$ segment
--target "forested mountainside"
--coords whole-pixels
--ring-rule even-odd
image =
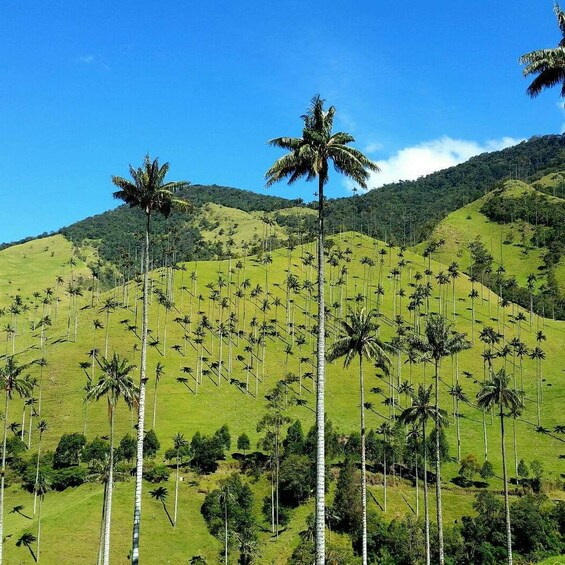
[[[411,245],[426,238],[438,222],[450,212],[460,208],[483,195],[502,179],[511,178],[534,181],[549,173],[563,168],[565,161],[565,135],[548,135],[540,137],[534,137],[515,146],[499,151],[478,155],[459,165],[426,176],[413,181],[402,181],[384,186],[361,195],[329,201],[327,225],[329,230],[351,229],[403,245]]]
[[[360,195],[328,200],[326,225],[329,233],[353,229],[404,246],[414,245],[427,237],[442,218],[495,188],[497,182],[511,177],[538,183],[540,191],[545,189],[540,179],[565,167],[565,137],[561,135],[548,135],[530,139],[510,148],[477,156],[464,163],[412,181],[400,181]],[[261,247],[276,248],[293,237],[297,240],[307,240],[315,230],[315,215],[297,212],[301,207],[305,210],[315,208],[315,202],[305,206],[301,200],[292,200],[224,186],[191,185],[179,194],[193,203],[192,212],[173,213],[168,220],[155,216],[152,225],[155,256],[168,257],[167,261],[181,261],[227,257],[231,253],[242,254],[230,241],[239,228],[237,214],[232,218],[226,213],[225,224],[217,221],[212,225],[206,215],[200,213],[202,206],[212,203],[245,212],[264,223],[264,227],[256,226],[245,246],[247,251],[258,251]],[[140,211],[121,206],[113,210],[86,219],[63,228],[59,232],[77,246],[87,245],[94,248],[100,261],[124,273],[139,263],[136,256],[140,235]],[[215,230],[215,238],[207,237],[207,232]]]

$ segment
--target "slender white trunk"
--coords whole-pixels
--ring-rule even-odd
[[[317,354],[317,379],[316,402],[316,421],[317,439],[316,462],[316,524],[315,528],[316,534],[316,565],[324,565],[325,561],[325,314],[324,291],[324,237],[323,200],[323,183],[320,177],[318,192],[319,200],[318,223],[318,327]]]
[[[501,442],[503,473],[504,495],[506,526],[507,547],[508,561],[508,565],[512,565],[513,561],[512,554],[512,543],[511,528],[510,515],[509,502],[507,478],[507,471],[506,458],[505,443],[504,420],[503,405],[501,402],[500,407]]]
[[[365,389],[363,385],[363,356],[359,354],[359,392],[361,403],[361,506],[363,530],[363,537],[362,560],[363,565],[367,565],[367,477],[365,461]]]
[[[436,461],[436,501],[437,515],[439,564],[444,565],[444,544],[443,533],[442,510],[441,487],[441,471],[440,448],[439,404],[439,361],[436,360],[435,367],[435,402],[436,420],[435,429],[436,435],[435,439]]]
[[[425,523],[425,527],[426,565],[430,565],[430,523],[429,514],[428,495],[427,472],[427,452],[426,431],[425,420],[423,423],[423,438],[424,460],[424,507]]]
[[[113,487],[113,466],[114,458],[113,454],[114,448],[114,409],[112,406],[110,416],[110,425],[111,429],[110,436],[110,454],[109,463],[108,482],[106,500],[106,510],[104,542],[104,554],[103,565],[109,565],[110,559],[110,544],[111,522],[112,499]]]
[[[148,282],[149,262],[149,241],[150,215],[146,212],[146,222],[144,260],[143,299],[142,327],[141,344],[141,359],[138,416],[137,443],[136,477],[135,485],[134,515],[132,537],[132,548],[131,557],[132,565],[138,565],[139,561],[139,545],[141,510],[142,478],[143,470],[143,451],[145,396],[146,372],[147,336],[148,322],[148,298],[149,286]]]
[[[4,429],[3,435],[2,454],[1,472],[0,481],[0,565],[1,565],[3,558],[4,521],[4,505],[6,458],[6,445],[8,421],[8,402],[9,396],[7,391],[5,391]]]
[[[174,514],[173,526],[176,527],[177,522],[178,506],[178,499],[179,477],[179,473],[180,459],[178,455],[177,454],[176,471],[175,490]]]

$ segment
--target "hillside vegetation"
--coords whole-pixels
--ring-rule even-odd
[[[266,397],[278,386],[283,393],[284,435],[293,422],[300,420],[305,436],[314,422],[315,324],[316,308],[314,247],[307,243],[232,259],[166,265],[153,271],[146,421],[162,444],[146,463],[148,470],[165,463],[172,475],[159,484],[168,488],[167,510],[173,509],[175,461],[164,457],[179,431],[190,441],[197,432],[210,437],[226,423],[232,442],[216,470],[199,473],[187,457],[180,469],[178,525],[172,529],[162,503],[149,494],[159,485],[144,483],[141,553],[146,562],[182,563],[199,554],[210,563],[219,562],[223,542],[210,533],[200,509],[205,500],[233,472],[239,473],[254,495],[253,514],[257,524],[257,562],[285,564],[300,542],[313,506],[307,469],[299,478],[304,490],[295,503],[283,498],[289,513],[288,525],[275,535],[261,505],[271,492],[268,462],[250,457],[266,432],[257,426],[268,410]],[[502,487],[498,421],[489,414],[483,415],[473,404],[486,375],[485,351],[492,348],[494,369],[505,367],[526,397],[526,411],[512,421],[507,450],[510,475],[515,477],[519,459],[543,461],[542,488],[553,500],[565,500],[562,488],[563,420],[565,348],[565,323],[542,318],[511,303],[503,304],[491,290],[440,261],[439,253],[426,257],[353,232],[333,236],[327,247],[328,346],[339,336],[339,321],[352,309],[363,307],[378,309],[381,339],[400,344],[404,335],[424,330],[425,314],[436,311],[446,316],[474,345],[441,365],[441,401],[451,425],[445,431],[450,450],[443,467],[445,524],[460,524],[462,515],[472,515],[475,492],[483,490],[499,496]],[[28,439],[30,450],[10,454],[10,476],[6,504],[6,557],[9,562],[32,563],[32,556],[15,542],[27,531],[37,531],[38,516],[29,518],[34,498],[22,485],[21,472],[38,448],[38,419],[45,419],[50,427],[43,437],[43,464],[47,473],[51,461],[62,434],[85,433],[89,442],[109,432],[106,403],[84,403],[85,387],[96,381],[100,372],[94,354],[108,356],[115,352],[138,364],[141,293],[138,280],[125,280],[104,294],[94,279],[71,274],[67,256],[42,251],[44,280],[38,277],[36,287],[25,269],[27,255],[39,246],[73,253],[67,241],[57,235],[51,244],[47,239],[1,251],[0,270],[4,273],[8,258],[24,278],[11,281],[22,291],[27,309],[3,309],[0,325],[18,328],[6,333],[6,355],[15,352],[19,364],[44,356],[47,366],[33,364],[28,370],[36,379],[31,406],[14,395],[8,420],[21,423],[10,434]],[[405,429],[395,428],[395,419],[410,403],[409,391],[431,383],[434,368],[413,358],[404,347],[391,352],[392,372],[388,378],[381,370],[366,367],[366,426],[375,432],[389,423],[390,436],[374,433],[369,477],[370,509],[385,520],[402,522],[422,511],[422,485],[416,490]],[[80,485],[46,493],[42,516],[42,563],[93,563],[97,552],[103,489],[89,463],[69,467],[86,469]],[[345,370],[339,360],[328,367],[326,411],[335,433],[335,452],[331,458],[330,475],[337,478],[346,454],[354,454],[359,415],[359,382],[355,363]],[[130,544],[133,485],[127,478],[132,463],[123,459],[119,468],[123,481],[116,484],[112,522],[112,563],[126,563]],[[459,460],[469,454],[492,463],[495,475],[466,487],[459,480]],[[117,407],[115,441],[134,431],[135,417],[122,404]],[[63,303],[45,292],[62,272],[73,291]],[[350,535],[333,532],[332,546],[352,556]],[[544,359],[533,359],[508,345],[520,341],[529,352],[543,347]],[[489,326],[499,338],[492,346],[480,339]],[[246,433],[251,446],[244,452],[236,447],[236,437]],[[385,443],[389,452],[387,488],[382,458]],[[517,502],[524,487],[514,484],[511,499]],[[235,543],[230,548],[230,562],[235,562],[240,551]],[[328,505],[332,503],[337,483],[332,481]],[[21,513],[7,510],[22,504]],[[465,400],[454,394],[461,387]],[[267,443],[258,452],[269,454]],[[480,215],[478,206],[469,213]]]

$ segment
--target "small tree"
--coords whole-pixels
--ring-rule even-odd
[[[495,476],[494,469],[492,464],[490,461],[486,460],[483,464],[479,471],[481,478],[488,482],[491,478]]]
[[[467,486],[471,484],[475,475],[481,471],[481,468],[477,460],[476,456],[472,454],[467,454],[461,461],[461,465],[459,470],[459,474],[463,479],[465,486]]]
[[[238,437],[237,442],[237,448],[242,451],[246,454],[246,451],[250,449],[250,440],[247,434],[243,433]]]
[[[145,457],[155,457],[160,448],[160,443],[157,437],[155,432],[151,429],[146,433],[143,444],[143,452]]]

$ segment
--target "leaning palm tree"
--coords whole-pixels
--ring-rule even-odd
[[[324,109],[324,100],[315,95],[307,112],[302,118],[304,124],[301,138],[282,137],[273,139],[268,144],[290,151],[278,160],[266,173],[267,187],[286,178],[291,185],[301,178],[311,181],[317,178],[318,182],[318,323],[316,414],[317,446],[316,461],[316,564],[321,565],[325,559],[325,447],[324,443],[325,393],[325,311],[324,288],[324,187],[329,179],[329,161],[337,171],[352,179],[360,186],[365,188],[370,175],[369,171],[378,172],[378,166],[371,161],[360,151],[348,145],[355,140],[351,135],[343,132],[332,133],[335,108]]]
[[[401,414],[399,418],[400,422],[407,425],[412,424],[416,426],[420,425],[422,429],[423,461],[424,467],[423,471],[424,485],[424,504],[425,526],[426,565],[430,565],[430,528],[428,498],[427,475],[427,449],[426,428],[428,420],[433,420],[440,427],[446,416],[446,411],[437,408],[437,403],[432,400],[432,392],[433,384],[426,389],[420,384],[417,395],[413,396],[412,406],[405,409]]]
[[[470,347],[470,343],[466,340],[465,335],[453,330],[453,326],[442,314],[432,313],[427,318],[424,337],[414,336],[410,339],[412,347],[423,354],[430,356],[434,362],[435,374],[435,411],[439,414],[439,398],[440,364],[442,358],[454,355],[459,352]],[[436,484],[436,500],[438,531],[438,539],[439,561],[440,565],[444,565],[444,550],[442,516],[441,483],[440,431],[440,419],[435,419],[435,440]]]
[[[363,367],[363,358],[374,362],[388,374],[390,361],[386,353],[387,346],[377,336],[378,325],[374,321],[375,311],[366,312],[365,307],[358,311],[349,313],[346,320],[341,321],[341,332],[335,343],[330,348],[327,355],[329,362],[344,356],[344,366],[347,367],[356,356],[359,360],[360,414],[362,496],[362,564],[367,565],[367,506],[366,483],[365,438],[365,409]]]
[[[554,10],[562,37],[557,47],[550,49],[543,49],[531,52],[521,56],[519,60],[520,64],[525,65],[523,72],[524,76],[537,75],[527,89],[528,96],[535,97],[543,90],[557,85],[561,85],[561,97],[565,97],[565,14],[556,2],[554,6]]]
[[[114,445],[114,421],[115,411],[118,401],[122,397],[130,409],[136,401],[138,392],[130,375],[135,366],[128,363],[127,359],[121,359],[115,352],[111,359],[102,358],[98,362],[103,373],[100,377],[98,383],[91,388],[86,397],[86,401],[99,400],[105,397],[107,401],[110,426],[109,470],[105,506],[104,556],[103,561],[104,565],[109,565],[112,499],[113,487]]]
[[[510,376],[506,374],[505,370],[502,369],[496,373],[491,373],[490,380],[486,382],[477,395],[477,406],[487,412],[497,404],[499,408],[499,412],[501,433],[501,446],[503,470],[504,494],[506,525],[508,564],[512,565],[512,543],[507,478],[507,471],[505,445],[505,433],[504,428],[505,408],[510,414],[517,413],[523,406],[521,394],[516,390],[509,388]]]
[[[6,443],[7,439],[9,415],[8,416],[9,403],[15,392],[21,397],[28,397],[31,391],[31,381],[22,374],[27,370],[28,365],[19,365],[12,357],[8,357],[4,366],[0,368],[0,388],[4,390],[5,395],[4,416],[4,426],[2,448],[2,455],[0,479],[0,565],[3,559],[4,519],[4,505],[5,483],[6,461]]]
[[[132,564],[137,565],[139,560],[139,539],[140,531],[143,458],[145,396],[147,346],[149,282],[148,277],[150,263],[149,259],[151,218],[154,213],[159,213],[168,218],[173,208],[187,208],[187,202],[174,197],[176,191],[187,186],[187,182],[165,182],[165,177],[169,169],[169,163],[159,166],[158,158],[152,161],[147,154],[141,167],[134,169],[130,164],[130,174],[133,181],[116,176],[112,176],[112,182],[120,189],[113,194],[114,198],[122,200],[130,206],[140,208],[145,215],[145,235],[143,259],[143,293],[140,376],[137,436],[137,452],[135,498],[131,556]]]

